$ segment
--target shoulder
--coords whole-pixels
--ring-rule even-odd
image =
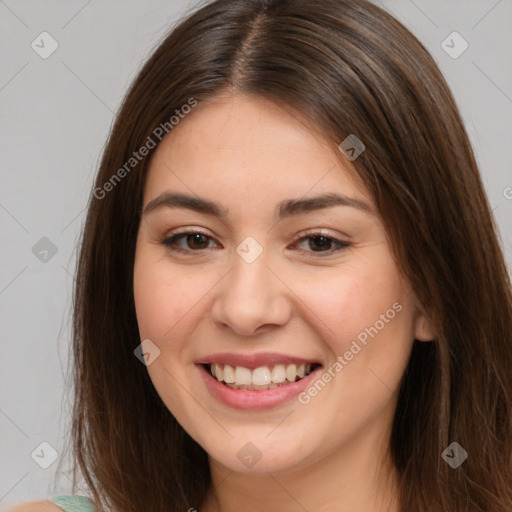
[[[54,504],[47,500],[41,500],[39,501],[35,501],[23,503],[5,508],[0,508],[0,512],[62,512],[62,509],[58,507]]]

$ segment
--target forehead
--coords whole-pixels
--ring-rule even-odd
[[[254,197],[267,198],[298,197],[336,192],[371,199],[349,161],[343,161],[336,144],[329,141],[300,114],[280,106],[268,100],[254,96],[221,96],[200,104],[177,125],[161,142],[152,158],[146,182],[145,192],[146,202],[157,194],[169,189],[206,196],[211,195],[227,200],[231,192],[253,199]]]

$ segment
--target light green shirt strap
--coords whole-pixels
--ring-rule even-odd
[[[55,504],[63,510],[67,512],[95,512],[96,509],[92,502],[87,498],[82,496],[76,495],[71,495],[67,496],[60,496],[54,497],[49,499],[49,501]]]

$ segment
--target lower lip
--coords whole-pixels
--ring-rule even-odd
[[[250,390],[239,390],[230,388],[212,376],[208,369],[201,365],[197,365],[202,378],[211,395],[217,400],[223,404],[236,409],[249,410],[261,410],[270,409],[281,405],[294,398],[307,388],[317,373],[323,367],[318,367],[307,376],[295,382],[272,389],[262,391]]]

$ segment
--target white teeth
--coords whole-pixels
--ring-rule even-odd
[[[256,368],[252,371],[248,368],[240,366],[220,365],[214,362],[210,367],[211,374],[219,381],[234,389],[253,390],[262,390],[273,389],[282,385],[292,383],[304,377],[310,373],[312,369],[312,364],[278,364],[272,367],[264,366]]]
[[[286,379],[286,370],[284,365],[280,364],[278,364],[273,367],[271,375],[273,384],[274,383],[283,383]]]
[[[253,383],[253,385],[249,387],[249,386],[246,388],[259,391],[265,390],[267,390],[269,389],[269,385],[254,385]]]
[[[295,364],[291,364],[286,366],[286,374],[287,380],[291,382],[295,382],[295,380],[297,373],[297,368]]]
[[[222,381],[223,379],[223,371],[220,365],[216,364],[214,364],[213,367],[213,374],[217,379],[218,381]]]
[[[248,386],[252,384],[251,371],[250,369],[244,367],[238,366],[235,369],[234,379],[235,377],[235,383],[237,386],[246,385]]]
[[[265,366],[266,367],[259,367],[253,370],[252,375],[252,384],[256,386],[268,386],[272,381],[271,373],[269,368]]]
[[[229,365],[225,365],[224,367],[224,371],[223,378],[224,382],[227,383],[231,384],[235,383],[235,371],[233,367]]]

